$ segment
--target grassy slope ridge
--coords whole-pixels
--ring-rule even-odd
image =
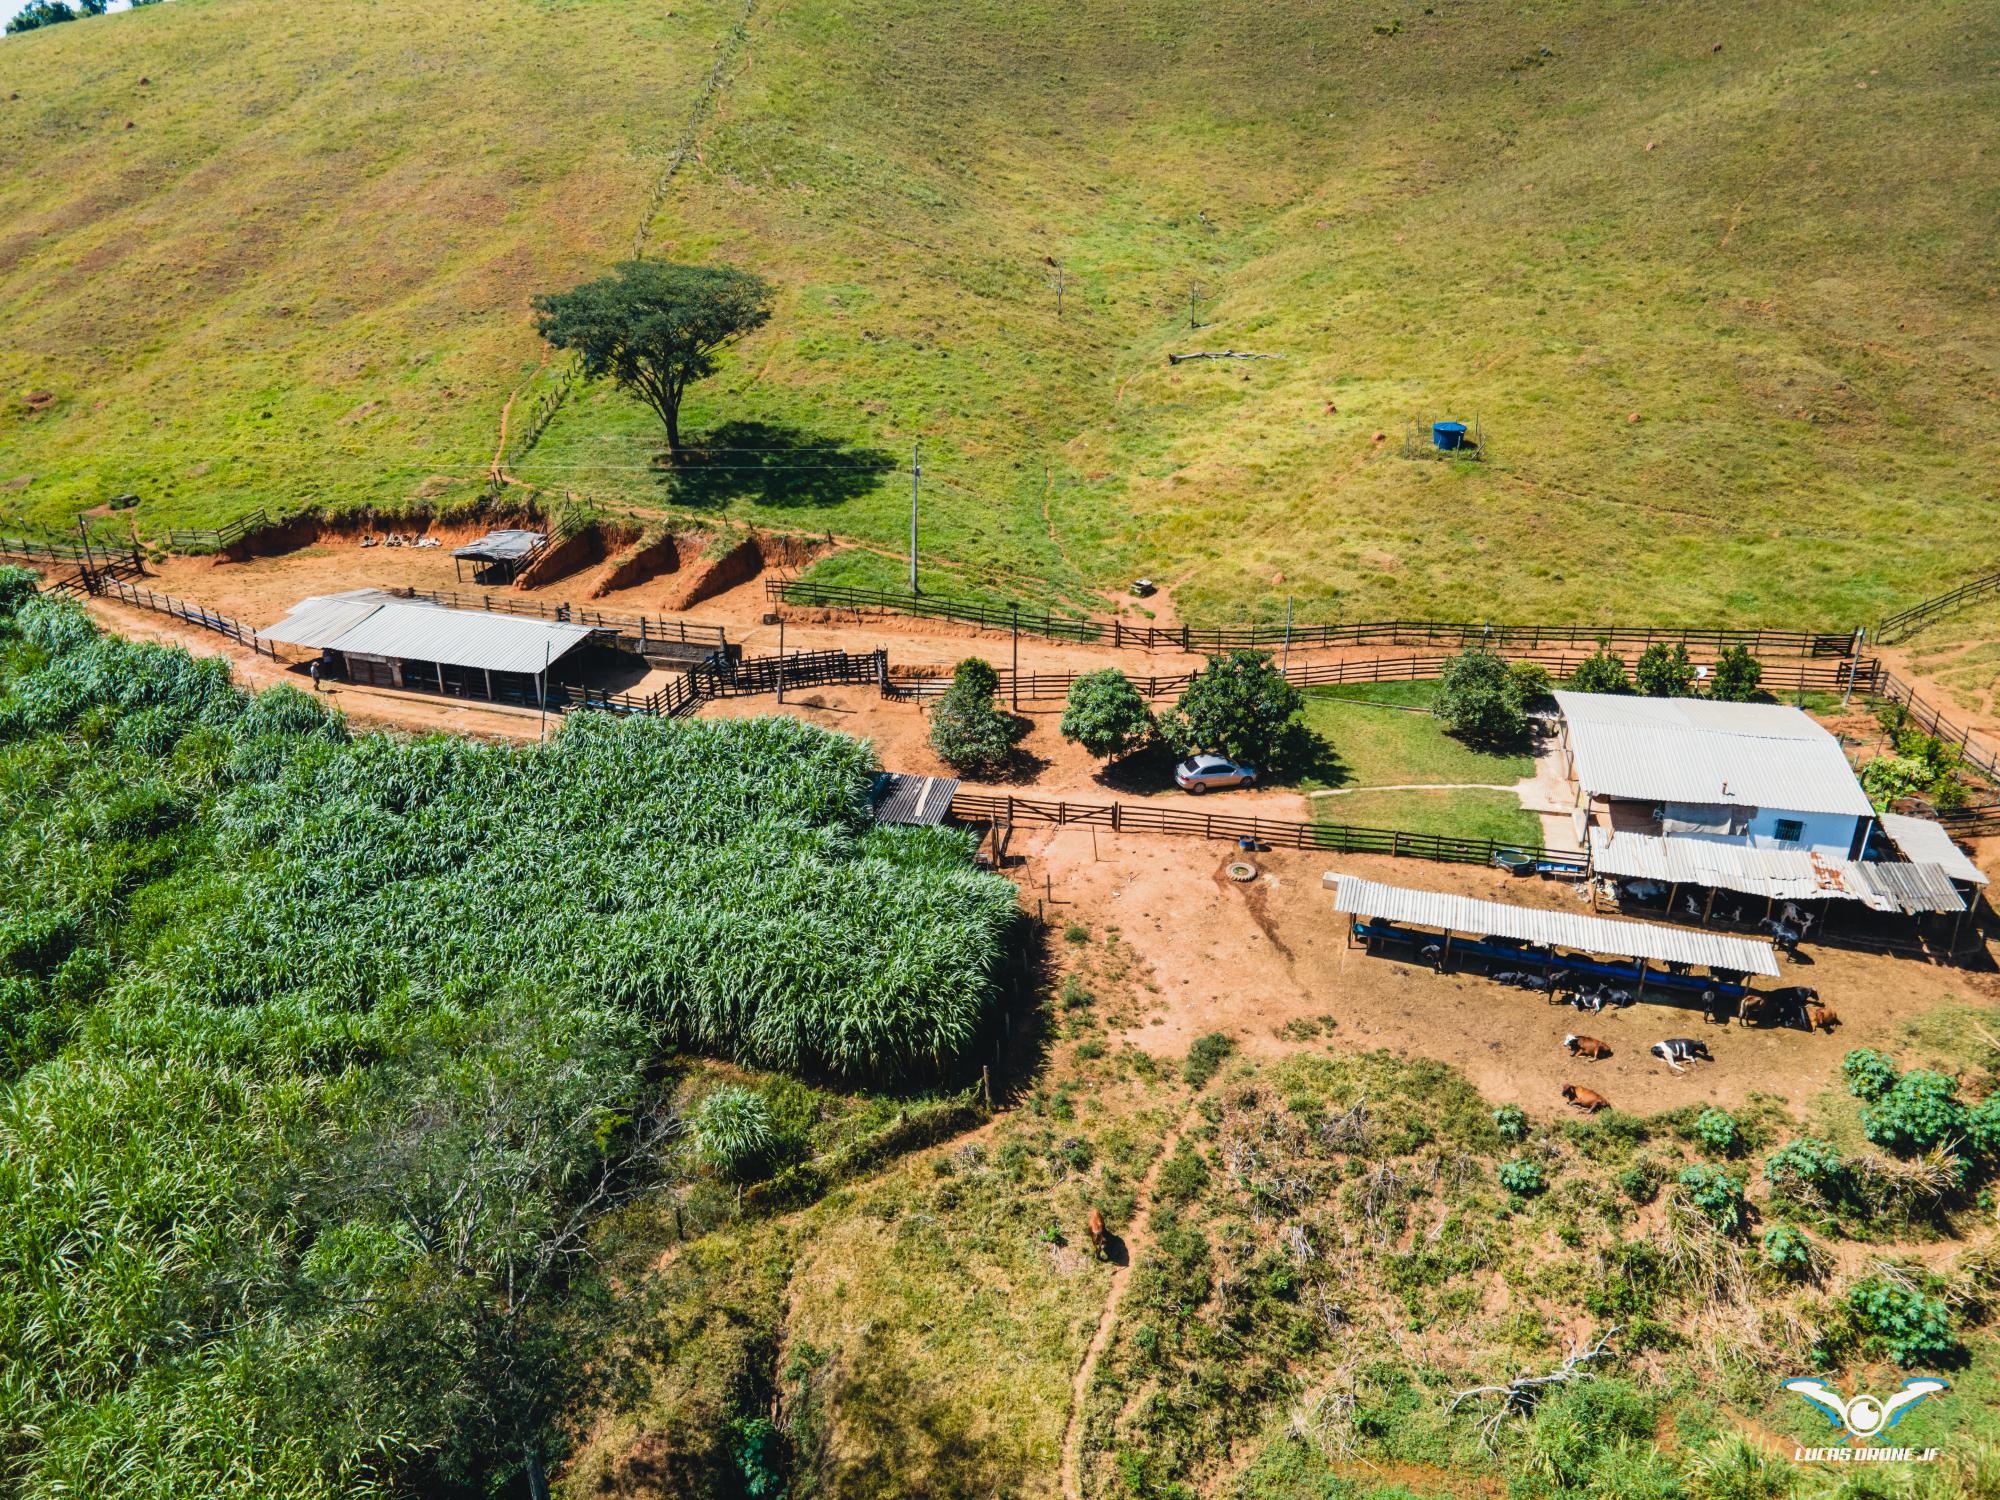
[[[867,469],[928,446],[927,543],[941,558],[1081,589],[1142,571],[1174,581],[1190,616],[1277,611],[1289,592],[1310,612],[1853,621],[1971,567],[1997,436],[1989,226],[1996,208],[1991,8],[1952,3],[1905,14],[1839,0],[1760,7],[1440,4],[1386,37],[1363,5],[914,5],[905,0],[811,1],[759,10],[652,236],[659,253],[751,263],[784,287],[778,316],[696,400],[691,426],[721,428],[730,457],[689,486],[654,474],[655,424],[621,397],[587,394],[560,415],[523,475],[619,504],[692,503],[896,544],[907,480]],[[673,142],[737,7],[487,0],[434,17],[329,0],[271,9],[240,0],[187,0],[118,24],[58,28],[0,49],[0,127],[21,163],[0,186],[0,309],[17,333],[0,356],[0,483],[35,481],[0,495],[45,520],[128,486],[147,496],[145,517],[224,515],[261,502],[389,502],[468,490],[491,447],[504,395],[535,363],[525,298],[627,252],[653,152]],[[1396,457],[1407,420],[1479,415],[1494,462],[1467,470]],[[1194,344],[1283,356],[1167,368],[1164,353]],[[1186,330],[1188,285],[1204,287],[1201,333]],[[36,387],[59,397],[39,416],[11,404]],[[1059,321],[1046,258],[1072,277]]]

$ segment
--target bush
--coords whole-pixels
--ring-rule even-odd
[[[992,700],[998,677],[990,665],[976,658],[967,658],[955,669],[952,684],[931,711],[929,739],[933,750],[952,767],[966,774],[979,777],[997,776],[1006,770],[1018,732],[1013,718],[999,710]]]
[[[1526,733],[1527,722],[1519,682],[1499,655],[1474,647],[1450,659],[1443,669],[1435,701],[1436,720],[1447,733],[1474,744],[1499,746],[1517,743]]]
[[[1155,1185],[1155,1199],[1170,1204],[1193,1200],[1201,1195],[1208,1182],[1208,1170],[1199,1153],[1183,1140],[1172,1155],[1162,1164]]]
[[[1633,1203],[1642,1204],[1651,1202],[1657,1195],[1663,1179],[1659,1168],[1650,1162],[1639,1162],[1619,1173],[1616,1179],[1617,1186]]]
[[[1717,1168],[1696,1164],[1683,1168],[1678,1180],[1689,1200],[1724,1234],[1734,1234],[1742,1227],[1745,1207],[1741,1192],[1742,1182]]]
[[[1532,1196],[1544,1191],[1547,1184],[1542,1168],[1535,1162],[1524,1158],[1516,1157],[1501,1164],[1498,1173],[1500,1184],[1510,1192],[1523,1197]]]
[[[1904,1367],[1942,1364],[1956,1357],[1959,1347],[1948,1305],[1940,1299],[1875,1277],[1855,1285],[1848,1293],[1847,1304],[1861,1330],[1874,1339],[1891,1358]]]
[[[1780,1224],[1766,1232],[1762,1240],[1762,1250],[1765,1263],[1775,1271],[1791,1279],[1803,1279],[1810,1270],[1811,1260],[1810,1243],[1802,1232],[1792,1226]]]
[[[1566,685],[1571,691],[1608,694],[1622,694],[1631,692],[1632,687],[1622,660],[1601,648],[1580,663],[1567,680]]]
[[[1887,1094],[1897,1081],[1897,1071],[1887,1058],[1872,1049],[1857,1049],[1846,1054],[1842,1064],[1842,1073],[1851,1094],[1865,1100],[1876,1100]]]
[[[736,1085],[722,1085],[705,1097],[694,1112],[693,1129],[697,1149],[704,1160],[720,1174],[734,1181],[747,1181],[768,1163],[777,1145],[777,1132],[770,1105],[757,1093]]]
[[[1863,1133],[1873,1142],[1900,1153],[1919,1152],[1965,1134],[1968,1119],[1963,1104],[1956,1098],[1954,1081],[1930,1070],[1914,1070],[1900,1078],[1876,1103],[1861,1110]]]
[[[1775,1193],[1785,1196],[1830,1202],[1843,1194],[1849,1184],[1846,1165],[1833,1145],[1815,1138],[1802,1138],[1788,1143],[1770,1156],[1764,1164],[1764,1175]]]
[[[1965,1123],[1967,1142],[1974,1153],[1986,1157],[2000,1156],[2000,1093],[1989,1097],[1967,1111]]]
[[[1060,734],[1099,758],[1116,758],[1142,747],[1151,737],[1155,729],[1152,711],[1125,674],[1115,669],[1105,669],[1080,676],[1071,686],[1059,726]]]
[[[1695,669],[1684,644],[1653,643],[1643,650],[1634,666],[1635,685],[1641,694],[1658,697],[1683,697],[1691,694],[1695,680]]]
[[[1235,1042],[1223,1033],[1211,1033],[1198,1038],[1191,1046],[1182,1067],[1183,1078],[1196,1089],[1202,1088],[1213,1078],[1223,1062],[1235,1049]]]
[[[1266,764],[1290,736],[1303,705],[1303,694],[1279,673],[1267,652],[1241,650],[1210,659],[1182,694],[1173,710],[1159,721],[1160,734],[1179,755],[1210,751],[1236,759]]]
[[[1503,1139],[1514,1142],[1525,1140],[1527,1133],[1526,1115],[1518,1105],[1508,1104],[1494,1110],[1493,1121],[1496,1129]]]
[[[1511,664],[1509,670],[1516,690],[1524,708],[1550,695],[1554,685],[1552,674],[1540,663],[1529,661],[1518,661]]]
[[[1702,1111],[1693,1124],[1692,1132],[1696,1140],[1708,1150],[1718,1155],[1729,1156],[1737,1154],[1744,1144],[1742,1132],[1736,1119],[1726,1111],[1712,1107]]]
[[[0,619],[11,620],[23,605],[36,597],[39,589],[39,575],[28,569],[16,566],[0,566]]]
[[[1737,645],[1722,651],[1713,669],[1709,681],[1709,696],[1722,701],[1745,702],[1756,696],[1761,682],[1763,668],[1745,646]]]

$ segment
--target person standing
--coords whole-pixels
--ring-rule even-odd
[[[310,664],[309,670],[315,693],[321,692],[322,658],[315,658]]]

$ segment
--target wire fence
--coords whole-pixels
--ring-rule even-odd
[[[0,556],[31,562],[57,565],[70,564],[89,564],[99,566],[129,563],[136,567],[141,559],[140,551],[127,540],[107,544],[96,540],[72,542],[54,539],[41,539],[24,536],[0,536]]]
[[[1856,649],[1856,632],[1618,625],[1478,624],[1467,622],[1383,621],[1336,624],[1262,623],[1207,628],[1138,626],[1119,620],[1062,615],[1046,607],[1030,608],[952,596],[823,584],[807,578],[767,579],[766,598],[778,603],[941,619],[1071,641],[1125,648],[1215,652],[1235,649],[1341,647],[1380,645],[1487,646],[1497,650],[1574,646],[1628,650],[1656,644],[1678,644],[1713,653],[1741,646],[1760,656],[1845,657]]]
[[[1505,854],[1559,873],[1583,875],[1587,867],[1583,855],[1546,849],[1538,843],[1513,843],[1482,838],[1464,838],[1340,824],[1271,819],[1133,803],[1081,803],[961,790],[953,796],[951,815],[961,820],[1011,826],[1030,824],[1097,827],[1116,832],[1143,833],[1249,843],[1254,847],[1290,848],[1383,855],[1485,865]]]

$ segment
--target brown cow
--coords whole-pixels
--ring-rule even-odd
[[[1567,1102],[1589,1115],[1609,1107],[1609,1100],[1593,1090],[1576,1085],[1565,1083],[1561,1089],[1562,1095]]]
[[[1841,1017],[1830,1007],[1819,1004],[1807,1004],[1804,1008],[1804,1016],[1808,1030],[1824,1030],[1830,1033],[1836,1027],[1842,1024]]]
[[[1099,1209],[1093,1206],[1088,1213],[1087,1228],[1092,1244],[1094,1258],[1104,1260],[1107,1253],[1107,1232],[1105,1222]]]
[[[1563,1046],[1570,1055],[1583,1057],[1595,1061],[1611,1056],[1612,1050],[1607,1043],[1591,1037],[1569,1034],[1564,1039]]]

